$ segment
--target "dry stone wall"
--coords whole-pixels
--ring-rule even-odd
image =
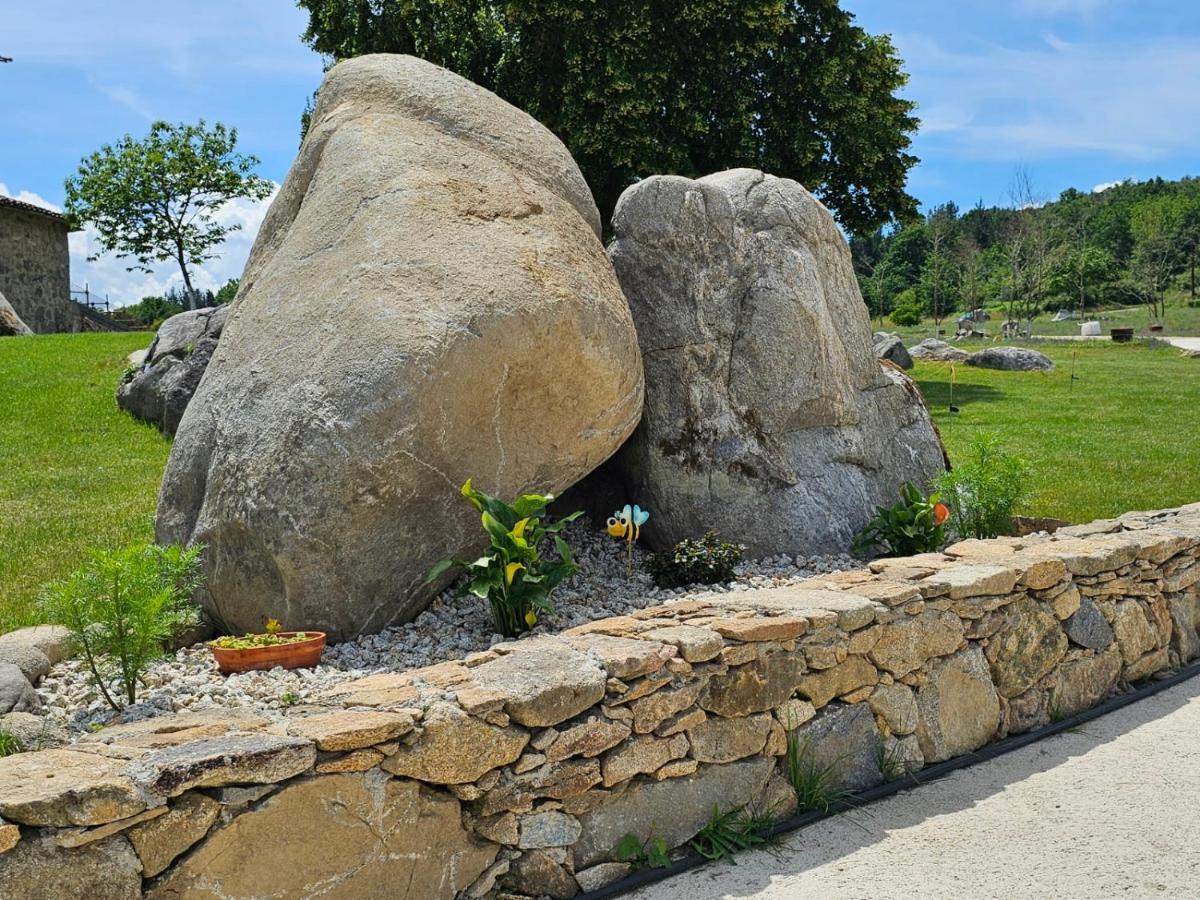
[[[714,810],[750,806],[782,818],[797,808],[783,765],[790,730],[813,766],[834,765],[842,785],[859,790],[1096,704],[1128,684],[1186,663],[1199,654],[1200,510],[1200,504],[1178,510],[1137,514],[1040,536],[961,542],[940,553],[888,560],[785,588],[726,592],[591,623],[554,637],[535,637],[420,670],[372,675],[340,687],[279,723],[248,713],[189,713],[107,728],[66,748],[0,759],[0,897],[237,898],[266,895],[415,898],[486,897],[502,892],[567,899],[627,874],[612,852],[628,832],[682,846],[700,830]]]

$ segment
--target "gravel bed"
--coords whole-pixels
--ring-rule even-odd
[[[453,587],[438,597],[415,621],[326,648],[321,665],[310,670],[275,670],[220,676],[208,649],[202,644],[183,649],[149,667],[138,705],[127,708],[121,718],[127,722],[174,711],[234,707],[250,708],[272,718],[280,718],[285,707],[305,703],[337,684],[381,671],[401,671],[466,656],[505,640],[495,631],[487,602],[471,597],[457,597]],[[642,569],[645,551],[635,546],[633,578],[627,576],[625,545],[579,521],[569,526],[566,534],[581,572],[561,585],[553,597],[558,613],[542,620],[530,634],[551,634],[597,619],[621,615],[659,603],[703,593],[736,591],[795,582],[824,573],[860,567],[863,563],[845,555],[794,558],[784,555],[744,563],[738,567],[736,580],[726,585],[699,585],[677,590],[659,589]],[[116,717],[93,686],[81,662],[71,659],[55,666],[37,689],[49,717],[73,730],[91,729]]]

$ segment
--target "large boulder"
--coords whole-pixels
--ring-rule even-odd
[[[973,353],[965,360],[968,365],[984,368],[1013,371],[1038,371],[1051,372],[1055,370],[1055,363],[1044,354],[1028,348],[1004,346],[986,348]]]
[[[301,151],[263,222],[218,349],[179,427],[159,498],[158,540],[205,544],[207,609],[229,630],[259,629],[266,616],[342,639],[411,619],[445,583],[422,583],[436,560],[477,552],[482,542],[478,514],[457,492],[469,476],[480,489],[507,497],[529,490],[558,492],[579,480],[616,450],[638,422],[643,394],[642,367],[630,312],[601,245],[599,217],[587,185],[563,144],[535,120],[478,86],[423,60],[374,54],[340,63],[327,74]]]
[[[0,294],[0,336],[28,336],[34,333],[24,322],[1,292]]]
[[[155,425],[167,435],[174,435],[185,410],[195,392],[216,348],[229,312],[228,305],[188,311],[171,317],[162,324],[140,367],[123,379],[117,394],[118,405],[139,419]]]
[[[942,448],[916,385],[894,366],[882,366],[875,357],[868,313],[858,289],[847,244],[830,213],[797,182],[742,168],[694,180],[673,176],[650,177],[625,191],[617,205],[610,255],[633,312],[646,369],[646,405],[643,421],[613,466],[633,497],[654,513],[647,539],[664,546],[714,528],[748,546],[754,555],[844,551],[875,505],[893,501],[901,481],[925,483],[942,468]]]

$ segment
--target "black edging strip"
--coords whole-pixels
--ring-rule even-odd
[[[833,816],[942,778],[954,772],[1022,748],[1039,740],[1068,730],[1184,682],[1200,674],[1200,661],[1176,671],[1168,677],[1145,682],[1138,688],[1118,695],[1069,717],[1028,732],[1002,739],[977,750],[922,769],[916,775],[910,774],[858,793],[833,805],[828,812],[813,811],[795,815],[758,832],[764,838],[792,832]],[[640,869],[621,879],[590,892],[578,895],[576,900],[605,900],[682,873],[711,861],[692,851],[666,867]]]

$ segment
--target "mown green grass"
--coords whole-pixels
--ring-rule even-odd
[[[157,491],[171,444],[154,429],[135,421],[115,406],[115,388],[129,353],[149,344],[146,333],[92,334],[0,338],[0,631],[36,620],[35,601],[42,583],[67,575],[83,561],[89,549],[151,540]]]
[[[954,397],[960,413],[949,413],[950,366],[919,362],[913,373],[921,385],[953,460],[960,456],[980,428],[998,432],[1006,446],[1032,463],[1032,497],[1023,512],[1082,522],[1130,510],[1171,506],[1200,500],[1200,360],[1182,358],[1177,351],[1134,345],[1044,343],[1036,345],[1059,363],[1055,374],[1001,372],[956,365]],[[127,354],[149,342],[146,334],[81,334],[0,340],[0,631],[36,620],[35,600],[43,583],[66,575],[82,562],[90,549],[152,539],[156,495],[170,444],[154,430],[117,410],[113,394]],[[1077,381],[1070,381],[1073,354]]]
[[[1045,343],[1032,345],[1056,361],[1057,371],[1046,374],[987,370],[955,365],[954,403],[961,412],[949,413],[951,369],[945,364],[918,362],[912,373],[922,388],[952,460],[962,456],[975,433],[987,429],[999,434],[1006,448],[1026,458],[1032,467],[1031,496],[1023,512],[1084,522],[1136,509],[1164,508],[1200,500],[1200,359],[1184,359],[1177,350],[1134,345]]]

